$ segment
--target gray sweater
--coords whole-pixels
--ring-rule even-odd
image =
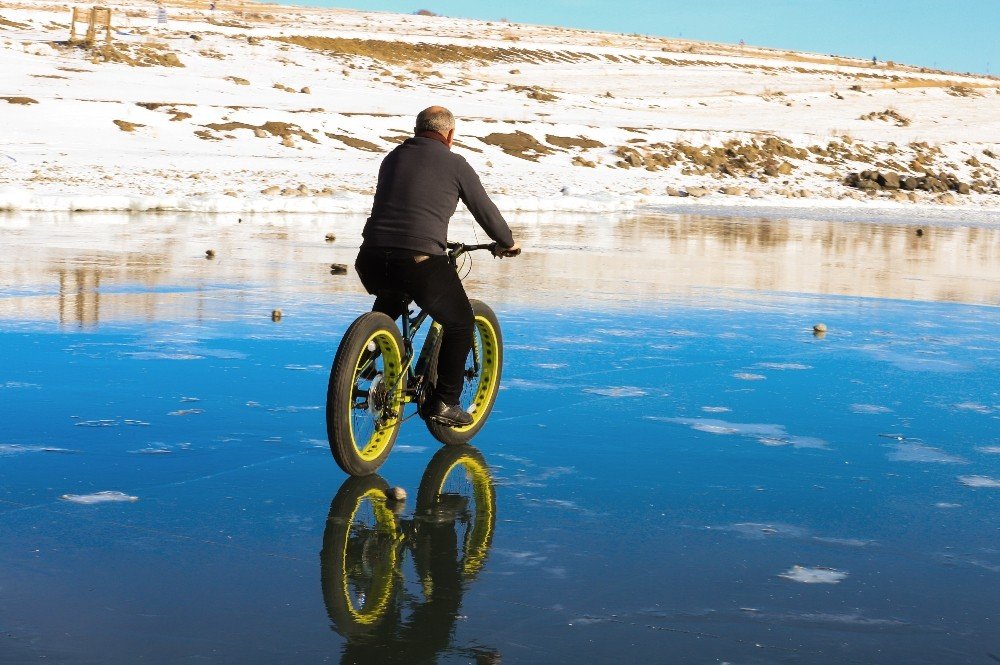
[[[434,254],[443,254],[446,250],[448,224],[461,198],[475,219],[491,238],[505,248],[514,245],[513,236],[505,220],[485,191],[475,171],[462,156],[450,151],[446,145],[432,138],[414,137],[406,140],[387,155],[381,165],[371,214],[363,230],[364,246],[407,249]]]

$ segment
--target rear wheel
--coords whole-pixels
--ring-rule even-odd
[[[430,433],[439,441],[448,445],[459,445],[467,443],[482,429],[492,410],[499,389],[503,360],[503,341],[499,322],[491,307],[478,300],[471,300],[475,321],[472,348],[466,361],[460,405],[472,416],[474,422],[464,427],[452,427],[429,420],[425,421]],[[440,344],[438,340],[430,364],[432,370],[430,374],[431,383],[436,383],[436,370]]]
[[[374,473],[387,458],[395,441],[401,421],[404,402],[403,342],[394,321],[383,313],[369,312],[356,319],[347,331],[339,347],[332,367],[328,386],[326,416],[328,438],[332,453],[338,464],[348,474],[362,476]]]

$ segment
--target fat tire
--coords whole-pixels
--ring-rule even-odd
[[[480,451],[469,445],[443,447],[433,456],[420,481],[414,515],[416,519],[424,522],[432,529],[441,527],[437,514],[440,491],[445,480],[457,465],[473,465],[482,469],[487,475],[482,479],[487,485],[481,498],[482,504],[476,503],[475,528],[468,533],[466,542],[462,543],[463,559],[455,562],[461,567],[463,579],[467,582],[475,578],[482,568],[491,546],[495,523],[495,489],[491,478],[488,464]],[[436,556],[444,556],[447,552],[435,552],[432,541],[424,541],[425,547],[420,549],[420,556],[413,556],[420,575],[428,574],[432,568],[431,561]],[[454,529],[453,524],[446,527]]]
[[[396,592],[397,572],[395,568],[379,571],[387,577],[380,581],[388,587],[383,593],[389,600],[382,612],[368,621],[360,621],[352,610],[351,601],[345,594],[344,580],[348,563],[345,559],[351,524],[346,523],[354,512],[362,496],[373,490],[386,494],[389,489],[388,483],[377,474],[363,477],[353,477],[346,480],[332,501],[323,536],[323,543],[320,555],[321,581],[324,602],[329,617],[337,631],[346,637],[368,634],[375,631],[395,609],[392,599]]]
[[[470,299],[475,318],[483,318],[495,330],[496,342],[496,365],[494,381],[492,391],[482,409],[482,414],[468,429],[457,429],[425,418],[425,423],[432,436],[444,445],[455,446],[469,443],[479,432],[485,424],[491,412],[498,394],[503,368],[503,342],[502,333],[498,318],[492,309],[485,303],[476,299]],[[437,364],[440,351],[440,340],[438,340],[432,355],[430,364],[429,381],[431,385],[436,384],[437,376]]]
[[[365,476],[375,473],[388,457],[398,435],[402,414],[401,408],[384,449],[374,460],[363,460],[354,444],[351,430],[352,426],[349,407],[353,402],[353,394],[355,383],[354,371],[367,340],[377,332],[384,331],[391,333],[401,356],[404,348],[400,333],[394,321],[385,314],[377,312],[369,312],[357,318],[348,329],[341,342],[331,369],[328,385],[326,408],[326,419],[328,439],[332,454],[342,470],[353,476]]]

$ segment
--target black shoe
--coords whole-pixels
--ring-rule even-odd
[[[425,412],[425,417],[430,420],[451,427],[463,427],[473,424],[473,417],[459,405],[447,405],[438,398],[434,398],[427,406]]]

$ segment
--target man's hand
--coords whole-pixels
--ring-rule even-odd
[[[503,247],[497,244],[493,251],[493,255],[498,258],[511,257],[515,257],[521,253],[521,247],[519,242],[515,242],[511,247]]]

